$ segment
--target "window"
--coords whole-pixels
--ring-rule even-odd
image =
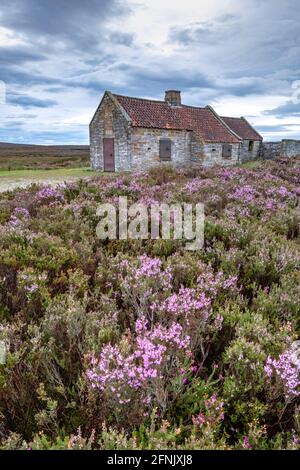
[[[171,144],[172,144],[170,139],[160,139],[159,144],[159,154],[160,160],[164,161],[168,161],[171,160]]]
[[[222,149],[222,158],[227,159],[225,158],[230,159],[232,155],[232,145],[228,144],[223,144]]]
[[[251,151],[253,150],[254,146],[254,141],[249,141],[248,150]]]

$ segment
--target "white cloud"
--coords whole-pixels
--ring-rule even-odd
[[[25,44],[26,44],[23,37],[14,31],[0,26],[0,43],[2,47],[5,46],[13,46]]]

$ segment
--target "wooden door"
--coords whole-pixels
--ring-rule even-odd
[[[104,171],[110,171],[114,172],[115,170],[115,164],[114,143],[114,138],[103,138],[103,149],[104,167]]]
[[[232,145],[228,144],[223,144],[222,149],[222,157],[224,158],[228,158],[230,159],[232,155]]]
[[[171,160],[171,140],[169,139],[160,139],[159,144],[159,152],[160,160],[167,161]]]

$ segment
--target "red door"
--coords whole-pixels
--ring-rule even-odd
[[[112,138],[103,138],[103,146],[104,166],[104,171],[115,171],[115,165],[114,144],[114,139]]]

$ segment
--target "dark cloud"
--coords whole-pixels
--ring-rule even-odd
[[[0,71],[4,67],[8,65],[24,65],[29,62],[38,62],[42,61],[46,59],[45,55],[42,54],[37,51],[35,51],[31,48],[22,46],[12,46],[8,47],[8,46],[4,47],[0,45]]]
[[[260,132],[274,132],[272,133],[281,132],[285,132],[289,130],[289,127],[294,126],[295,126],[295,124],[291,125],[283,125],[280,124],[276,125],[259,125],[257,126],[257,130]]]
[[[127,2],[120,0],[90,0],[86,2],[78,0],[1,0],[0,7],[0,27],[8,28],[24,41],[23,45],[5,46],[0,47],[0,79],[8,85],[32,86],[37,85],[60,85],[64,87],[72,87],[72,79],[76,83],[78,74],[93,70],[98,67],[103,67],[113,62],[114,54],[105,54],[104,49],[107,44],[130,47],[133,42],[134,34],[106,28],[106,22],[110,18],[117,18],[130,12]],[[78,64],[82,64],[82,71],[78,70]],[[78,82],[82,81],[78,76]]]
[[[174,42],[185,49],[187,54],[192,47],[195,52],[195,59],[199,56],[199,62],[203,61],[203,57],[209,57],[210,61],[219,65],[219,69],[223,76],[241,77],[248,76],[267,77],[280,71],[284,72],[282,78],[288,79],[292,71],[299,73],[300,65],[300,46],[299,42],[300,28],[300,3],[289,0],[282,2],[276,0],[257,1],[240,15],[220,17],[210,21],[203,21],[172,27],[169,32],[169,41]]]
[[[169,30],[169,41],[178,43],[185,46],[196,44],[200,45],[204,42],[205,44],[214,45],[235,35],[239,31],[238,19],[236,16],[228,14],[229,15],[223,15],[217,18],[213,21],[206,21],[193,23],[186,26],[174,27]]]
[[[267,85],[263,79],[258,79],[246,81],[245,83],[242,83],[233,79],[232,80],[228,79],[228,83],[225,85],[220,84],[215,87],[218,89],[219,94],[225,93],[236,96],[247,96],[255,94],[258,95],[266,93],[269,90]]]
[[[137,92],[140,92],[144,95],[150,95],[154,96],[158,93],[162,93],[166,89],[170,88],[180,89],[183,91],[193,87],[202,88],[210,88],[214,85],[208,77],[196,71],[193,73],[188,73],[184,70],[180,70],[178,66],[177,67],[172,64],[166,63],[164,67],[160,64],[152,64],[151,67],[144,66],[144,67],[134,65],[127,63],[120,63],[111,68],[112,73],[122,75],[126,74],[126,85],[127,89]]]
[[[115,32],[117,31],[113,32],[109,35],[109,40],[113,43],[121,45],[128,47],[132,46],[134,39],[134,34],[119,32]]]
[[[276,108],[264,111],[265,116],[266,115],[272,115],[280,117],[285,116],[300,116],[300,102],[298,103],[293,103],[292,101],[288,101],[287,103]]]
[[[42,85],[61,84],[63,83],[62,79],[53,77],[32,71],[26,70],[25,67],[17,66],[10,66],[6,67],[2,67],[0,70],[0,80],[2,80],[8,85],[19,84],[17,85],[23,86]]]
[[[2,15],[1,22],[5,26],[30,35],[47,36],[53,36],[56,41],[60,38],[64,38],[69,42],[82,40],[86,37],[90,37],[91,31],[96,36],[96,31],[99,26],[104,23],[107,18],[111,16],[121,15],[128,12],[128,7],[126,3],[118,0],[89,0],[85,2],[81,0],[2,0],[0,10]]]
[[[24,121],[22,120],[10,120],[5,123],[4,122],[4,127],[7,128],[19,128],[23,127],[24,123]]]
[[[11,95],[9,94],[7,98],[8,103],[16,105],[26,109],[35,107],[38,108],[47,108],[55,106],[57,103],[56,101],[47,99],[39,99],[37,98],[24,95]]]

